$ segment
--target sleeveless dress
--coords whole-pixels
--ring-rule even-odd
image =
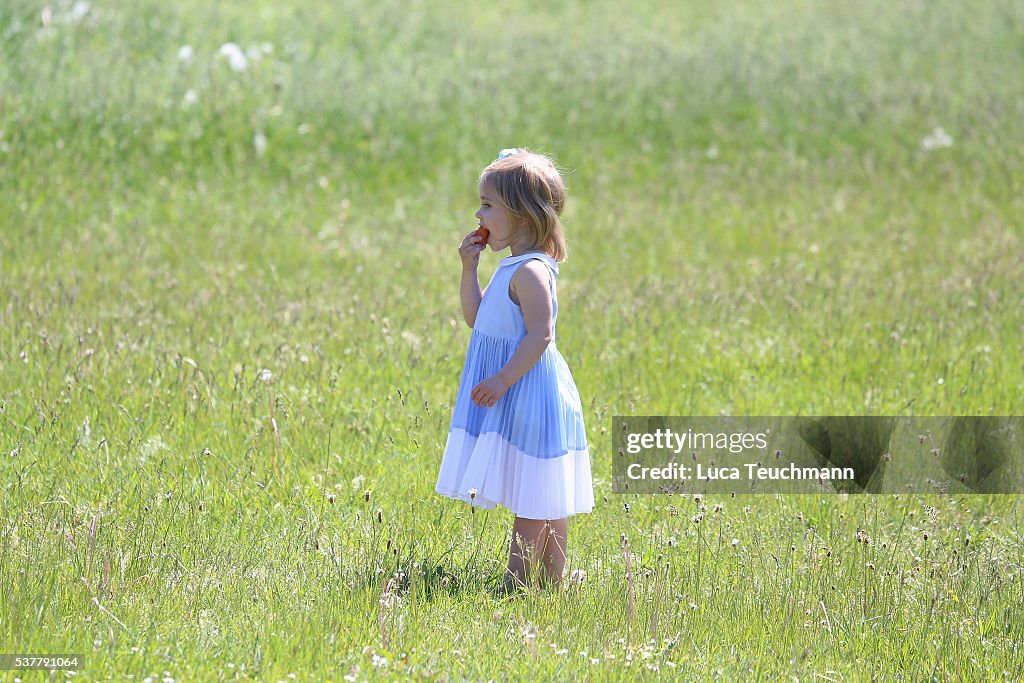
[[[435,490],[438,494],[465,501],[487,510],[498,504],[527,519],[558,519],[593,511],[594,498],[590,459],[579,394],[567,364],[555,345],[554,326],[558,310],[556,292],[557,263],[545,253],[533,252],[502,258],[484,293],[472,331]],[[497,373],[512,356],[526,332],[522,310],[509,296],[508,287],[514,273],[528,260],[539,260],[548,267],[553,308],[551,340],[540,359],[491,407],[477,406],[471,399],[471,391],[481,381]]]

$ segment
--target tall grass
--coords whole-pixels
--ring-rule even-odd
[[[1021,508],[1017,497],[744,497],[702,500],[611,495],[608,423],[615,414],[1020,414],[1024,389],[1022,203],[1022,12],[1018,2],[691,4],[537,3],[452,8],[437,2],[331,3],[312,8],[260,3],[44,3],[13,0],[0,11],[0,466],[0,652],[85,652],[84,680],[131,674],[138,680],[418,677],[548,679],[625,677],[1013,680],[1021,676]],[[569,259],[561,269],[558,341],[584,398],[599,507],[570,523],[568,568],[587,578],[562,592],[496,603],[485,591],[507,560],[510,514],[469,509],[432,492],[469,331],[459,321],[457,243],[474,225],[476,174],[501,148],[518,145],[550,152],[567,172]],[[250,55],[240,72],[218,51],[229,41]],[[934,148],[937,127],[953,144]]]

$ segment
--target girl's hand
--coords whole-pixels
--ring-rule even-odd
[[[478,235],[476,229],[465,237],[459,249],[459,253],[463,264],[464,269],[475,270],[478,266],[480,253],[485,249],[485,243],[482,237]]]
[[[509,386],[499,373],[492,376],[484,380],[474,387],[471,393],[471,398],[476,405],[483,407],[492,407],[507,391]]]

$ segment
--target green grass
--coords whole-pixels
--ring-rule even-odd
[[[15,0],[0,7],[0,506],[0,652],[81,652],[89,659],[82,679],[142,680],[411,678],[563,680],[669,676],[731,680],[1016,680],[1021,674],[1024,545],[1018,497],[743,497],[709,500],[701,522],[693,500],[613,495],[609,428],[612,415],[818,414],[1019,415],[1024,407],[1024,260],[1022,254],[1024,10],[1014,2],[710,3],[531,3],[452,9],[437,1],[327,4],[301,9],[267,3],[95,3],[76,21],[69,2],[54,3],[44,30],[43,3]],[[457,244],[475,224],[477,173],[501,148],[519,145],[550,152],[567,173],[569,258],[560,271],[558,339],[584,400],[598,506],[570,522],[569,563],[588,579],[566,593],[495,603],[483,587],[505,567],[511,514],[471,510],[432,492],[469,333],[459,312]],[[216,52],[227,42],[273,49],[237,73]],[[630,614],[622,534],[629,538],[635,610]],[[401,569],[400,603],[380,599],[388,580]],[[940,126],[953,145],[927,151],[921,142]],[[484,283],[496,260],[484,256]]]

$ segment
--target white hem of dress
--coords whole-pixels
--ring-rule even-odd
[[[439,494],[466,502],[483,509],[493,509],[499,504],[521,517],[532,519],[559,519],[593,511],[594,497],[589,450],[572,450],[555,458],[540,458],[532,456],[508,442],[497,432],[489,432],[476,437],[461,428],[453,428],[449,432],[435,490]],[[476,489],[475,498],[470,496],[470,489]]]

